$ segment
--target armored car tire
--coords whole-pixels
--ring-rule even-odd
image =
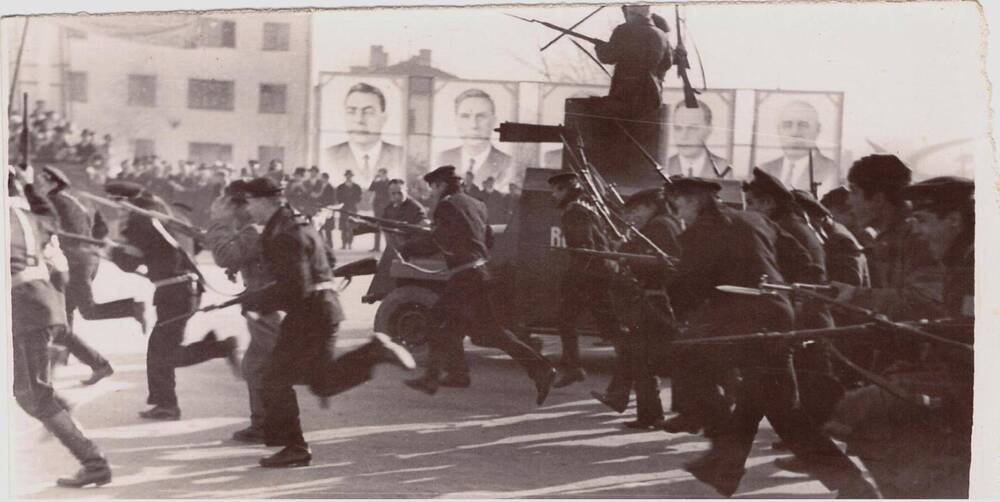
[[[435,291],[419,286],[409,285],[393,289],[381,302],[375,316],[374,327],[375,331],[388,334],[393,340],[410,348],[421,346],[426,342],[431,323],[431,309],[440,297]]]

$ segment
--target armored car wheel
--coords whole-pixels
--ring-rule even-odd
[[[430,309],[438,301],[439,295],[432,290],[418,286],[404,286],[393,290],[382,300],[375,316],[374,326],[376,331],[386,333],[396,341],[410,348],[418,347],[426,343],[428,332],[431,326]]]

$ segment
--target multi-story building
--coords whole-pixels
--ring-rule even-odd
[[[282,159],[287,167],[306,164],[309,160],[310,68],[311,22],[309,13],[240,13],[220,12],[201,15],[136,15],[105,17],[31,17],[24,50],[17,74],[16,96],[28,91],[31,101],[45,100],[46,106],[72,121],[76,129],[93,129],[98,135],[112,134],[111,162],[152,153],[171,162],[186,160],[198,162],[227,161],[238,167],[255,158],[265,166],[270,159]],[[16,63],[24,19],[7,19],[8,83]]]

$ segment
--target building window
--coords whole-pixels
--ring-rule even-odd
[[[188,148],[188,160],[197,164],[210,164],[218,161],[227,162],[232,162],[232,144],[226,144],[191,142]]]
[[[218,110],[223,110],[232,111],[234,108],[234,81],[208,80],[190,79],[188,89],[188,108],[193,109]]]
[[[258,159],[260,166],[266,167],[269,166],[272,160],[276,160],[284,162],[285,148],[281,146],[259,146],[258,151]]]
[[[132,74],[128,76],[128,105],[133,106],[156,107],[156,75],[144,75]]]
[[[88,80],[86,72],[71,71],[67,73],[68,99],[72,102],[86,103],[88,94]]]
[[[259,113],[274,113],[281,114],[286,112],[286,85],[282,84],[260,84],[260,90]]]
[[[155,142],[151,139],[144,139],[136,138],[132,140],[133,158],[142,158],[152,156],[156,154],[155,149]]]
[[[267,51],[289,51],[290,26],[286,23],[276,23],[266,22],[263,24],[262,45],[262,50]]]
[[[197,47],[235,48],[236,22],[210,18],[200,18],[198,22],[198,28]]]

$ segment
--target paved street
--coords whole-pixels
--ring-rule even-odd
[[[588,397],[590,390],[605,388],[612,351],[584,340],[585,362],[593,376],[585,383],[554,391],[543,407],[534,406],[534,387],[516,364],[497,351],[468,346],[473,381],[471,389],[442,389],[434,398],[403,387],[406,372],[383,365],[372,382],[334,399],[330,409],[324,411],[304,387],[298,390],[304,426],[315,457],[311,467],[287,470],[267,470],[257,467],[257,460],[275,449],[232,442],[228,436],[248,423],[246,389],[220,360],[178,370],[178,391],[184,417],[178,422],[147,422],[136,416],[145,406],[144,341],[134,321],[80,322],[78,332],[111,359],[117,373],[92,388],[78,384],[90,371],[75,361],[57,371],[56,386],[75,405],[74,416],[107,453],[114,470],[114,482],[98,489],[74,490],[53,487],[54,478],[74,472],[78,467],[67,451],[17,408],[12,406],[12,493],[18,497],[57,498],[190,498],[510,497],[649,498],[716,497],[715,493],[682,470],[682,465],[708,448],[701,436],[625,432],[620,423],[634,418],[634,406],[619,416]],[[830,497],[821,485],[805,476],[778,471],[771,465],[773,432],[763,427],[738,497]],[[341,296],[349,317],[338,340],[338,347],[350,347],[366,340],[376,307],[359,303],[368,281],[358,279]],[[237,308],[195,316],[187,330],[189,343],[213,328],[222,336],[239,336],[243,347],[248,339]],[[143,280],[103,263],[98,280],[98,301],[151,293]],[[218,267],[204,266],[211,283],[238,291],[240,287],[227,282]],[[549,336],[544,351],[551,357],[558,356],[558,340]],[[362,254],[339,253],[342,264]],[[209,293],[205,304],[224,298]],[[669,385],[662,392],[665,403],[669,403]]]

